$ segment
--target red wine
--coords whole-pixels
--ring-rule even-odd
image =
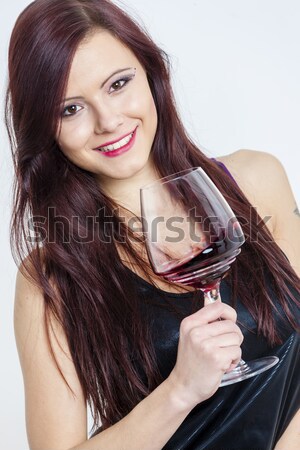
[[[192,252],[183,259],[176,261],[171,261],[165,264],[162,271],[161,269],[156,273],[170,281],[187,285],[193,286],[197,288],[204,288],[208,289],[214,286],[218,280],[224,277],[230,268],[231,263],[235,260],[235,258],[240,251],[239,248],[243,241],[239,242],[230,240],[227,238],[222,239],[224,240],[214,242],[204,249],[197,252],[198,253]]]

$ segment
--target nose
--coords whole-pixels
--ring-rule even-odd
[[[111,105],[107,105],[102,103],[95,108],[95,124],[94,128],[96,134],[102,134],[107,132],[111,132],[115,131],[117,127],[123,124],[123,117],[121,113],[115,110]]]

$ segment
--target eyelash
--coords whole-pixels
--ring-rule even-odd
[[[124,83],[120,88],[113,91],[114,92],[121,90],[121,89],[127,85],[127,83],[133,79],[135,75],[134,74],[132,75],[125,76],[115,81],[111,84],[111,87],[115,84],[117,83],[124,82]],[[109,93],[111,93],[110,91]]]
[[[79,110],[83,108],[78,105],[73,104],[71,105],[66,106],[63,110],[62,115],[64,118],[69,117],[71,117],[75,115],[78,111],[78,110],[70,114],[67,114],[67,110],[75,107],[76,108],[80,108]]]
[[[125,76],[113,82],[110,87],[108,92],[109,94],[120,91],[121,90],[126,86],[128,82],[132,80],[134,78],[135,74],[131,75]],[[63,109],[62,116],[62,117],[66,118],[71,117],[77,114],[82,108],[81,106],[74,104],[72,104],[67,106]],[[80,109],[70,114],[67,114],[67,110],[74,107]],[[117,83],[121,83],[119,82],[123,83],[120,87],[111,91],[111,88]]]

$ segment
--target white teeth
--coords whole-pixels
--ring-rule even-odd
[[[133,133],[131,133],[131,134],[127,136],[119,141],[113,144],[107,146],[99,147],[99,150],[105,152],[116,150],[126,145],[131,139],[133,135]]]

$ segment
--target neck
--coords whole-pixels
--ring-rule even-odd
[[[140,201],[140,188],[147,184],[152,182],[160,178],[160,176],[157,172],[154,166],[146,166],[140,171],[136,173],[131,177],[123,179],[101,179],[101,187],[107,195],[115,201],[119,205],[131,211],[134,215],[139,217],[141,216]]]

